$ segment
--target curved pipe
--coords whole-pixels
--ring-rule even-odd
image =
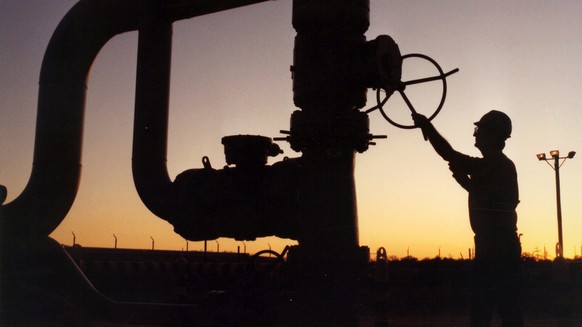
[[[31,176],[26,187],[19,197],[2,207],[2,231],[19,234],[48,235],[58,226],[70,208],[76,195],[80,178],[83,125],[87,78],[94,59],[104,44],[114,35],[136,29],[138,16],[131,17],[130,1],[121,2],[113,0],[106,1],[80,1],[70,10],[57,27],[46,50],[40,74],[38,106],[33,165]]]
[[[66,15],[56,29],[48,45],[41,68],[33,166],[30,178],[23,192],[13,201],[2,206],[0,210],[0,228],[4,235],[49,235],[61,222],[68,212],[76,196],[80,177],[84,111],[87,80],[92,63],[100,50],[107,41],[117,34],[138,29],[143,21],[151,16],[147,13],[154,13],[169,22],[265,1],[267,0],[127,0],[80,0]]]
[[[174,200],[172,183],[168,174],[166,162],[169,101],[172,34],[172,23],[153,22],[141,27],[139,33],[135,107],[132,160],[132,170],[136,189],[142,201],[151,212],[158,216],[167,220],[174,207]]]
[[[171,21],[208,13],[214,12],[270,0],[225,0],[219,1],[213,0],[195,1],[196,5],[189,5],[187,1],[178,0],[171,4],[164,4],[164,11],[173,19],[168,19],[164,17],[151,17],[140,26],[139,35],[134,126],[134,135],[132,157],[132,170],[136,189],[142,201],[150,211],[157,216],[166,220],[173,220],[176,216],[176,193],[167,171],[167,142],[171,63],[172,33]]]

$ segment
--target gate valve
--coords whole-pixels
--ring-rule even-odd
[[[459,69],[454,69],[446,73],[442,69],[436,61],[426,55],[413,53],[402,56],[399,48],[395,41],[388,35],[380,35],[375,40],[367,42],[356,52],[354,70],[355,82],[366,87],[376,89],[376,99],[377,105],[366,110],[366,114],[378,109],[386,120],[393,125],[400,128],[409,129],[416,128],[416,125],[406,125],[398,123],[391,119],[385,111],[384,106],[394,92],[398,92],[401,96],[409,109],[413,114],[417,112],[410,100],[404,92],[407,87],[412,85],[434,81],[442,81],[442,94],[440,102],[432,115],[427,115],[431,121],[442,109],[446,97],[447,89],[446,77],[447,77],[459,71]],[[438,75],[430,77],[406,81],[402,81],[402,66],[405,59],[418,58],[428,61],[437,68]]]
[[[413,53],[402,56],[401,59],[403,61],[410,58],[419,58],[428,61],[435,66],[439,75],[407,81],[401,81],[395,82],[393,78],[383,84],[385,85],[376,89],[376,99],[377,105],[364,111],[368,113],[378,109],[386,121],[397,127],[405,129],[409,129],[418,128],[414,124],[408,125],[398,123],[390,118],[386,112],[384,106],[395,91],[399,93],[403,99],[411,113],[416,113],[416,110],[410,100],[405,93],[405,89],[409,86],[427,82],[438,81],[442,81],[442,93],[440,101],[436,109],[427,119],[431,120],[436,117],[444,105],[447,93],[447,85],[446,78],[451,75],[459,71],[458,67],[446,73],[445,73],[440,66],[434,59],[422,54]],[[395,77],[399,72],[401,75],[401,69],[388,76]]]

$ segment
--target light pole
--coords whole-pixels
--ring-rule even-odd
[[[575,151],[570,151],[567,156],[563,157],[559,157],[559,150],[551,150],[550,153],[551,158],[546,158],[546,153],[541,153],[536,155],[539,161],[546,161],[551,168],[555,170],[556,190],[557,213],[558,227],[558,242],[556,251],[556,255],[560,258],[563,258],[563,247],[562,220],[561,205],[560,184],[559,169],[566,159],[573,159],[576,153]],[[553,160],[553,165],[549,162]]]

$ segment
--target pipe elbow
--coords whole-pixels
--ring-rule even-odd
[[[24,235],[42,235],[47,236],[57,227],[67,214],[75,199],[80,178],[83,123],[87,80],[90,68],[96,56],[104,44],[115,35],[129,30],[137,28],[137,14],[132,19],[130,8],[138,3],[138,0],[124,1],[125,6],[120,6],[119,1],[112,0],[98,1],[82,0],[73,7],[60,22],[52,36],[45,53],[40,74],[38,106],[33,166],[30,179],[22,193],[13,201],[3,205],[0,216],[3,232]],[[105,27],[102,22],[108,22]]]

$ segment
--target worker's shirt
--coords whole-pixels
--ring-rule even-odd
[[[515,235],[516,229],[517,215],[515,210],[519,202],[519,197],[516,168],[512,161],[503,154],[503,153],[483,158],[477,158],[464,155],[456,158],[451,164],[455,169],[455,175],[465,175],[465,187],[469,193],[469,209],[471,226],[476,236],[489,237],[499,237],[503,235]]]

